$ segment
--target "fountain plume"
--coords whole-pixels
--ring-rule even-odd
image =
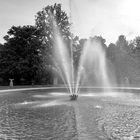
[[[54,56],[57,64],[57,68],[58,68],[61,74],[62,75],[60,75],[66,87],[68,87],[70,93],[73,94],[72,81],[72,79],[73,75],[72,77],[73,71],[72,73],[71,65],[72,59],[69,58],[71,58],[68,50],[65,43],[64,44],[64,39],[63,41],[62,36],[57,25],[55,20],[53,18],[53,24],[54,40]]]
[[[88,77],[93,78],[97,85],[103,87],[110,87],[110,81],[108,77],[106,65],[106,59],[105,52],[100,42],[94,39],[91,38],[87,40],[84,46],[80,60],[77,74],[77,78],[76,82],[75,93],[77,94],[79,90],[79,85],[84,84],[84,82],[86,82],[89,84],[87,85],[92,85],[93,80],[89,81],[92,83],[90,84],[87,80],[85,81],[84,80],[83,76],[84,77],[90,78]]]
[[[63,81],[65,85],[68,89],[70,94],[78,94],[80,90],[80,86],[85,85],[83,86],[90,85],[94,85],[102,87],[110,87],[110,81],[108,77],[106,61],[105,49],[103,47],[100,41],[97,40],[99,39],[93,38],[89,38],[86,42],[82,51],[79,62],[77,70],[74,70],[74,65],[72,43],[70,39],[70,45],[69,43],[70,49],[65,42],[64,38],[63,38],[55,20],[55,18],[51,15],[53,34],[53,46],[54,44],[53,50],[54,64]],[[76,75],[75,73],[76,71]]]

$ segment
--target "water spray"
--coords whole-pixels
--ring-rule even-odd
[[[72,90],[72,94],[70,95],[70,99],[73,100],[77,100],[78,96],[76,93],[75,83],[74,76],[75,78],[74,73],[74,64],[73,51],[73,45],[72,41],[73,41],[72,35],[69,37],[71,37],[70,40],[71,38],[70,45],[70,49],[71,53],[70,51],[71,55],[71,80]],[[69,0],[70,14],[70,22],[71,24],[72,17],[72,13],[71,2],[73,1]]]

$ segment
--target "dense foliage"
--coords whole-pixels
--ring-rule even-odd
[[[52,51],[54,46],[54,26],[58,27],[61,34],[63,40],[68,48],[72,47],[74,61],[73,62],[76,70],[78,65],[80,56],[81,56],[82,50],[87,39],[79,39],[79,37],[73,35],[70,31],[70,24],[69,19],[66,13],[62,9],[61,4],[55,4],[51,6],[47,6],[40,11],[36,15],[35,22],[35,26],[31,26],[27,25],[23,26],[12,26],[4,37],[5,43],[0,45],[0,84],[8,84],[10,78],[13,78],[15,84],[30,84],[34,82],[36,84],[52,84],[55,68],[52,61],[53,59]],[[124,83],[127,78],[131,84],[140,84],[140,38],[139,36],[130,41],[127,41],[125,35],[120,35],[115,43],[110,43],[107,47],[106,41],[103,37],[99,36],[94,36],[89,39],[94,39],[99,41],[104,49],[106,53],[107,62],[110,69],[110,72],[114,71],[117,83],[120,84]]]
[[[0,64],[1,64],[0,71],[0,77],[7,81],[10,78],[14,78],[15,82],[15,83],[19,83],[21,79],[23,81],[25,80],[30,81],[28,82],[33,81],[40,72],[41,68],[41,61],[42,63],[41,57],[39,57],[40,52],[41,48],[41,43],[39,40],[39,31],[33,26],[22,26],[24,27],[18,26],[19,27],[12,26],[5,37],[6,43],[1,47]]]

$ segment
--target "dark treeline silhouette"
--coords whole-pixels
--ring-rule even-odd
[[[13,26],[8,30],[7,35],[4,36],[5,42],[4,44],[0,44],[0,85],[8,85],[10,78],[14,79],[14,85],[31,84],[53,84],[53,80],[57,73],[57,69],[53,62],[53,58],[52,54],[54,45],[53,44],[54,37],[53,22],[54,18],[59,29],[63,39],[66,45],[70,51],[70,46],[72,45],[74,64],[75,69],[77,69],[82,50],[87,39],[79,39],[79,37],[75,36],[70,32],[70,28],[71,24],[67,15],[62,9],[60,4],[55,4],[51,6],[47,6],[37,13],[35,20],[35,25]],[[127,41],[125,35],[120,35],[115,43],[111,43],[108,45],[106,45],[106,41],[103,37],[99,36],[94,36],[89,39],[94,39],[99,41],[104,49],[106,53],[107,63],[108,67],[108,71],[112,71],[116,78],[117,84],[121,85],[125,83],[126,77],[130,84],[135,85],[140,85],[140,38],[139,36],[130,41]]]

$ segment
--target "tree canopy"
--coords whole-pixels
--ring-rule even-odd
[[[37,13],[35,21],[37,28],[41,31],[41,35],[40,37],[45,44],[49,46],[52,45],[54,34],[54,26],[58,26],[57,27],[61,33],[62,37],[65,38],[69,38],[70,36],[70,25],[67,14],[62,10],[61,5],[62,4],[53,4],[55,5],[47,6]],[[55,21],[55,25],[54,23]]]
[[[40,53],[41,43],[39,40],[38,35],[39,37],[39,32],[35,26],[22,26],[24,27],[18,26],[19,27],[12,26],[7,33],[8,34],[4,37],[6,41],[6,42],[4,45],[2,51],[1,49],[0,63],[1,65],[0,76],[6,78],[6,79],[10,78],[14,78],[18,83],[21,78],[27,79],[30,81],[36,77],[40,70],[41,58],[39,55]]]
[[[35,25],[13,26],[8,30],[7,35],[4,36],[5,42],[4,44],[0,44],[0,78],[2,78],[8,82],[9,78],[14,78],[16,83],[19,84],[23,79],[31,84],[31,81],[40,81],[45,78],[48,82],[46,82],[50,84],[53,78],[55,69],[52,61],[54,60],[53,52],[55,45],[54,46],[55,34],[57,33],[56,28],[61,36],[61,37],[70,53],[72,49],[73,57],[73,61],[75,69],[77,70],[80,58],[82,51],[85,46],[85,43],[88,39],[84,39],[74,35],[70,30],[71,24],[68,17],[66,12],[62,10],[61,4],[56,4],[47,6],[37,13],[35,17]],[[111,63],[114,67],[116,76],[118,80],[118,83],[122,81],[125,77],[128,77],[134,81],[138,75],[140,78],[140,62],[139,64],[140,58],[140,37],[138,36],[133,39],[134,40],[128,41],[124,35],[120,35],[115,43],[111,43],[108,45],[106,45],[106,40],[101,36],[93,36],[89,39],[99,41],[106,54],[107,62]]]

